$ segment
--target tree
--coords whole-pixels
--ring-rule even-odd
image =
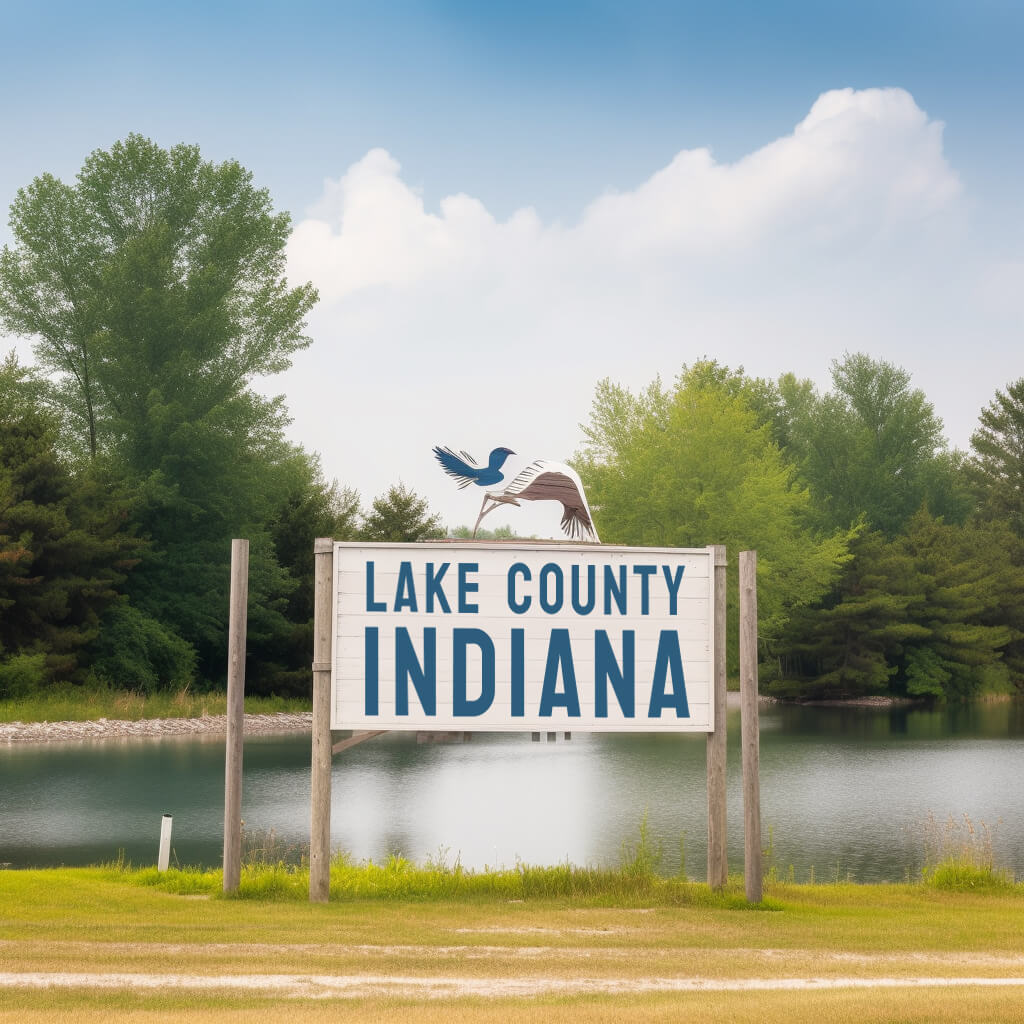
[[[63,462],[57,448],[57,429],[52,416],[36,404],[40,391],[37,380],[10,355],[0,367],[0,695],[16,695],[56,680],[80,681],[88,662],[88,647],[98,636],[101,617],[118,599],[118,589],[138,555],[139,543],[125,531],[123,510],[104,485],[89,474],[74,475]]]
[[[128,464],[146,471],[162,458],[180,457],[180,441],[173,429],[183,422],[200,422],[239,403],[235,416],[272,416],[275,406],[263,407],[245,390],[252,377],[284,370],[292,353],[310,343],[302,334],[303,319],[317,298],[311,284],[289,289],[282,277],[289,216],[272,212],[268,191],[253,187],[251,174],[233,160],[218,165],[202,160],[197,147],[178,144],[167,151],[135,133],[106,151],[94,151],[71,186],[45,173],[17,193],[9,219],[16,246],[0,253],[0,322],[10,331],[35,339],[36,359],[58,377],[67,409],[90,455],[116,448]]]
[[[412,542],[446,536],[440,516],[429,514],[428,501],[400,482],[373,500],[371,509],[365,518],[361,532],[361,539],[383,542]]]
[[[835,590],[818,603],[796,610],[777,649],[783,671],[779,680],[769,680],[767,691],[776,695],[827,698],[844,698],[887,693],[905,644],[911,640],[925,640],[929,635],[928,629],[914,620],[911,604],[920,600],[922,590],[913,561],[901,552],[878,531],[865,531],[855,538],[850,549],[852,555]]]
[[[196,146],[179,145],[165,150],[137,134],[88,156],[73,186],[44,174],[18,193],[10,213],[15,245],[0,253],[0,325],[33,338],[39,364],[53,373],[71,444],[131,492],[133,523],[153,543],[127,585],[133,606],[191,644],[199,654],[199,669],[208,679],[223,676],[230,538],[245,535],[251,541],[250,636],[256,645],[287,633],[286,606],[297,581],[279,564],[271,533],[289,497],[296,451],[282,437],[287,418],[282,398],[266,399],[251,390],[252,379],[284,370],[294,352],[308,345],[303,320],[317,298],[311,284],[290,288],[283,276],[289,217],[273,211],[267,190],[254,187],[251,174],[234,161],[215,164],[202,159]]]
[[[250,645],[250,654],[259,664],[259,672],[250,688],[281,694],[308,694],[311,684],[309,664],[313,643],[314,589],[314,543],[317,537],[329,537],[339,541],[357,539],[361,500],[355,490],[324,480],[317,457],[296,448],[291,460],[281,464],[280,470],[286,477],[283,495],[270,528],[270,535],[277,561],[295,583],[283,611],[287,624],[287,635],[272,634],[263,645]]]
[[[586,443],[573,462],[584,483],[603,539],[608,543],[686,547],[724,543],[733,554],[744,548],[758,549],[759,604],[762,637],[777,637],[793,608],[817,600],[829,589],[846,557],[848,537],[844,531],[818,536],[809,527],[810,497],[772,439],[768,417],[753,409],[744,388],[714,364],[700,363],[683,370],[671,389],[664,388],[658,379],[637,395],[605,379],[598,384],[589,423],[583,426]]]
[[[475,535],[473,529],[467,525],[462,525],[452,528],[449,532],[449,536],[456,539],[497,540],[508,540],[521,539],[511,526],[499,526],[492,530],[484,528],[477,528]]]
[[[1024,377],[1007,386],[1005,392],[997,390],[994,400],[983,409],[980,415],[980,425],[971,438],[972,456],[967,463],[967,472],[974,489],[980,513],[987,519],[1004,519],[1019,536],[1024,537]]]
[[[922,391],[910,387],[910,375],[901,368],[857,352],[832,363],[833,392],[819,396],[811,384],[788,375],[780,379],[779,390],[783,405],[787,453],[811,492],[823,526],[833,529],[847,527],[863,518],[868,526],[895,537],[923,503],[949,520],[962,521],[968,510],[957,459],[945,452],[941,423]]]
[[[772,685],[773,693],[847,697],[870,693],[890,693],[943,700],[970,697],[982,690],[1006,690],[1011,682],[1019,682],[1024,631],[1024,574],[1019,544],[1004,524],[947,525],[922,509],[911,519],[906,533],[890,540],[877,531],[864,534],[853,544],[853,557],[834,593],[817,606],[799,609],[781,646],[790,670],[811,677]]]

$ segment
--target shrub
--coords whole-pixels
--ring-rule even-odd
[[[42,653],[20,653],[0,661],[0,698],[17,698],[27,696],[46,686],[49,677],[46,667],[46,655]]]

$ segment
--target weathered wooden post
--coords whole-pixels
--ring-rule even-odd
[[[243,539],[232,539],[227,691],[227,728],[225,762],[225,795],[223,873],[223,891],[234,892],[239,887],[241,864],[241,823],[245,664],[246,650],[249,543]]]
[[[315,540],[315,593],[313,661],[313,709],[310,860],[310,876],[309,889],[311,902],[327,902],[329,896],[331,786],[332,749],[330,691],[333,642],[333,611],[334,541],[328,537]]]
[[[757,556],[755,551],[744,551],[739,553],[741,727],[744,830],[745,893],[749,902],[760,902],[763,894],[760,803],[759,788],[759,733],[756,570]]]
[[[714,652],[713,657],[714,731],[707,734],[706,747],[708,822],[707,874],[709,887],[720,889],[726,885],[728,873],[727,837],[726,772],[726,577],[727,561],[725,545],[713,545],[714,598]]]

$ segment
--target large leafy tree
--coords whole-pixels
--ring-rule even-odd
[[[0,254],[0,317],[6,329],[34,339],[38,361],[56,374],[81,444],[93,455],[113,449],[141,472],[194,454],[191,441],[224,433],[227,421],[273,417],[279,406],[260,402],[246,387],[255,375],[275,373],[287,366],[290,355],[310,342],[301,332],[316,295],[310,284],[290,289],[283,278],[285,242],[290,229],[289,215],[273,212],[268,191],[254,187],[251,174],[233,160],[218,164],[202,160],[197,146],[177,145],[167,151],[135,133],[107,150],[89,155],[72,186],[45,173],[17,193],[9,219],[15,243]],[[196,426],[183,434],[174,431],[183,421]]]
[[[833,391],[820,396],[810,383],[786,374],[778,384],[783,407],[777,417],[787,452],[811,492],[823,525],[832,528],[846,527],[860,520],[891,537],[897,535],[922,505],[951,520],[962,521],[970,507],[960,478],[958,456],[946,451],[941,422],[921,390],[913,388],[906,370],[857,352],[832,363]]]
[[[1024,538],[1024,377],[1008,385],[1005,391],[997,390],[994,400],[983,409],[980,415],[980,425],[971,438],[972,455],[967,464],[967,471],[976,493],[980,512],[986,519],[1004,519],[1018,535]]]
[[[794,608],[817,600],[829,589],[846,557],[848,534],[842,531],[819,534],[810,527],[810,496],[772,438],[770,404],[761,385],[706,361],[684,369],[671,388],[657,380],[637,395],[607,380],[598,384],[589,422],[583,426],[586,442],[574,463],[584,483],[603,539],[609,543],[688,547],[724,543],[732,554],[746,548],[758,550],[760,633],[766,640],[778,635]]]
[[[286,416],[282,399],[265,399],[251,388],[252,379],[285,369],[293,353],[309,344],[303,322],[317,295],[309,284],[290,288],[283,276],[289,217],[273,211],[269,196],[236,161],[205,162],[195,146],[179,145],[167,150],[136,134],[88,157],[73,185],[44,174],[18,193],[10,213],[14,244],[0,254],[0,325],[34,340],[38,362],[53,373],[70,443],[125,485],[133,493],[132,519],[152,543],[147,558],[127,583],[134,606],[188,640],[198,651],[203,675],[222,675],[230,537],[251,538],[251,636],[256,644],[287,632],[287,600],[297,581],[278,560],[271,531],[293,493],[295,450],[282,439]]]

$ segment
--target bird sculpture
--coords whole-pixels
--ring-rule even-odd
[[[519,472],[507,486],[500,490],[486,490],[473,533],[474,538],[484,516],[502,505],[520,506],[522,501],[554,500],[561,502],[563,513],[560,526],[571,540],[589,540],[600,543],[581,481],[577,473],[570,466],[548,460],[535,460]],[[488,488],[504,480],[501,468],[509,456],[516,453],[501,446],[492,450],[486,467],[480,467],[465,450],[458,453],[447,447],[434,447],[433,453],[445,472],[457,481],[461,490],[472,484]]]

